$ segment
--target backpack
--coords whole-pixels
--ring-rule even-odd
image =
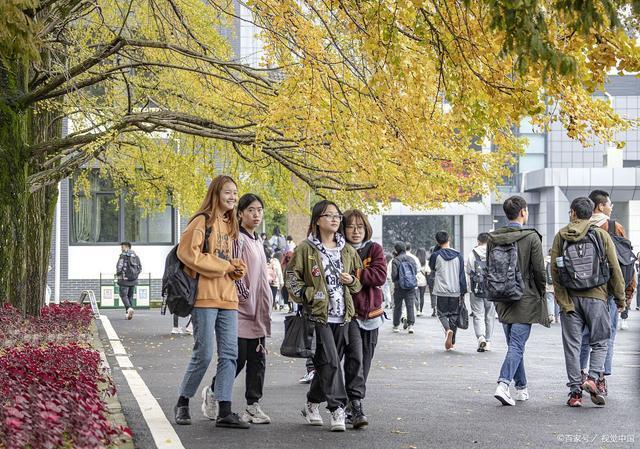
[[[417,288],[417,281],[416,270],[414,266],[413,261],[407,257],[405,258],[399,259],[398,276],[398,287],[405,290],[411,290]]]
[[[472,250],[474,257],[474,265],[473,269],[470,274],[471,288],[473,293],[475,297],[480,298],[484,298],[486,294],[484,286],[484,274],[486,270],[486,260],[483,260],[478,253],[474,250]]]
[[[488,300],[496,302],[512,302],[521,300],[524,290],[524,284],[518,261],[518,250],[517,241],[509,244],[493,246],[487,255],[485,274],[483,279],[485,295]]]
[[[142,270],[140,261],[137,255],[133,254],[126,254],[124,262],[124,269],[123,269],[126,280],[137,280]]]
[[[608,263],[601,239],[594,227],[591,227],[583,239],[575,242],[564,241],[562,256],[558,257],[556,261],[559,274],[559,283],[568,289],[578,291],[587,290],[607,283],[610,276],[610,271]]]
[[[171,313],[183,317],[190,315],[195,303],[199,277],[199,273],[196,274],[195,278],[190,277],[184,270],[184,263],[177,257],[178,243],[172,249],[167,256],[165,262],[165,267],[162,282],[162,286],[163,306],[167,307]],[[208,241],[211,233],[211,228],[207,226],[202,253],[209,253]]]
[[[633,280],[635,274],[634,269],[635,263],[637,259],[633,251],[633,246],[629,240],[621,236],[615,235],[615,227],[616,223],[615,220],[609,220],[608,225],[608,232],[612,239],[616,249],[617,258],[622,272],[625,283],[625,290]]]

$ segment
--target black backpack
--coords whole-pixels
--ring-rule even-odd
[[[521,300],[524,290],[524,284],[518,261],[518,250],[517,241],[509,244],[493,246],[487,255],[485,276],[484,277],[484,288],[486,297],[489,301],[498,302],[512,302]]]
[[[473,269],[470,274],[471,288],[473,293],[475,297],[480,298],[484,298],[486,295],[484,283],[484,276],[486,269],[487,264],[474,249],[472,251],[474,255],[474,264]]]
[[[199,277],[198,272],[194,278],[190,277],[184,270],[184,264],[179,259],[177,255],[178,245],[175,245],[167,256],[165,263],[165,268],[162,281],[163,308],[168,308],[171,314],[175,314],[182,318],[190,315],[195,303]],[[211,231],[211,227],[206,228],[204,243],[202,253],[209,253],[208,241]],[[203,214],[208,219],[207,215]]]
[[[603,244],[601,239],[594,227],[591,227],[583,239],[575,242],[564,241],[562,254],[556,261],[559,277],[559,283],[568,289],[579,291],[587,290],[607,283],[610,277],[610,271]]]
[[[608,232],[612,239],[616,249],[617,257],[625,283],[625,290],[634,279],[635,271],[635,263],[637,259],[633,251],[633,246],[629,240],[621,236],[615,235],[615,226],[616,224],[615,220],[609,220],[608,225]]]
[[[140,261],[137,255],[133,254],[126,254],[124,261],[124,269],[123,269],[126,280],[138,280],[139,275],[142,270]]]

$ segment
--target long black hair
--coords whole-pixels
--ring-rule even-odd
[[[427,252],[425,248],[419,248],[416,252],[416,256],[418,259],[421,265],[421,267],[426,265],[427,257]]]
[[[239,200],[237,208],[238,218],[241,223],[241,216],[240,218],[241,213],[251,205],[254,201],[258,201],[264,210],[264,203],[261,198],[257,195],[252,193],[247,193],[242,196]]]
[[[336,209],[338,214],[342,216],[343,215],[340,209],[337,204],[331,201],[327,200],[323,200],[313,205],[310,223],[307,234],[310,234],[319,239],[320,237],[319,226],[316,224],[329,206],[334,206]],[[341,219],[339,227],[337,231],[338,232],[344,235],[344,226],[343,221]]]

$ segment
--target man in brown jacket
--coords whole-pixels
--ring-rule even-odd
[[[589,198],[594,204],[594,208],[590,223],[608,232],[613,205],[609,193],[603,190],[595,190],[590,193]],[[606,357],[604,367],[604,374],[598,382],[600,389],[605,397],[607,394],[607,387],[605,377],[611,375],[612,371],[612,362],[614,349],[614,345],[620,313],[615,303],[611,292],[609,292],[608,302],[609,308],[611,329]],[[585,329],[583,336],[580,358],[582,373],[584,378],[588,370],[590,347],[589,332]],[[625,292],[626,308],[630,305],[633,294],[636,287],[636,281],[633,275],[625,285]],[[624,227],[619,222],[615,222],[615,235],[626,238]]]
[[[556,300],[561,309],[562,335],[566,368],[569,381],[570,393],[567,405],[579,408],[582,404],[582,389],[590,393],[592,402],[598,405],[605,405],[605,399],[601,389],[605,360],[610,333],[610,319],[607,301],[611,297],[615,298],[614,309],[624,307],[624,283],[613,242],[608,233],[592,224],[590,220],[593,209],[593,203],[588,197],[578,197],[571,204],[570,223],[559,231],[554,239],[551,251],[551,269]],[[579,356],[584,328],[588,331],[591,354],[590,368],[586,379],[582,379]],[[597,261],[594,263],[585,264],[585,259]],[[604,255],[606,262],[599,263]]]

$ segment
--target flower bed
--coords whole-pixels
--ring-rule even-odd
[[[91,310],[77,304],[43,307],[41,317],[24,321],[11,307],[0,308],[0,401],[0,448],[13,449],[23,448],[38,449],[70,448],[79,449],[106,448],[130,433],[129,429],[112,425],[107,418],[108,414],[104,400],[106,395],[115,394],[115,387],[102,366],[99,352],[89,346],[90,327],[92,319]]]

